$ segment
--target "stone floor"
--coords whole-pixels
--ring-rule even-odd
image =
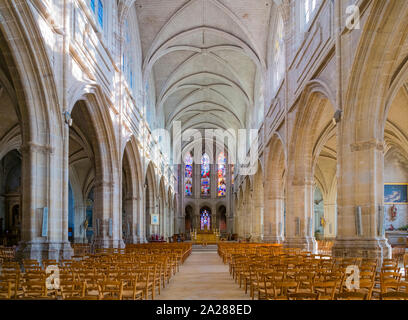
[[[235,283],[229,273],[228,266],[223,264],[221,259],[216,252],[197,252],[193,252],[184,264],[180,267],[180,271],[173,277],[168,285],[162,291],[160,296],[156,296],[156,300],[249,300],[250,296],[245,294],[244,290],[239,288],[239,285]]]

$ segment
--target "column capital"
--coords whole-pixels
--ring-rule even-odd
[[[94,186],[97,187],[114,187],[114,183],[112,181],[98,180],[99,181],[95,181]]]
[[[139,197],[129,197],[125,198],[125,201],[136,201],[142,199]]]
[[[31,152],[46,154],[50,154],[54,153],[55,149],[49,145],[40,145],[33,142],[27,142],[21,146],[21,153],[23,154],[27,154]]]
[[[294,176],[292,180],[292,185],[295,186],[310,186],[314,185],[314,179],[309,178],[305,177],[300,177]]]
[[[371,149],[375,149],[382,152],[385,150],[385,145],[384,141],[376,140],[378,139],[374,139],[372,140],[360,142],[357,142],[350,145],[351,149],[352,152],[369,150]]]

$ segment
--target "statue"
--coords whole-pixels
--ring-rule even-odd
[[[393,205],[390,209],[390,221],[395,221],[397,216],[397,209],[395,205]]]
[[[320,222],[321,226],[324,227],[325,227],[326,223],[326,221],[324,217],[321,217]]]

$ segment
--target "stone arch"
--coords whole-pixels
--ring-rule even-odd
[[[398,0],[390,2],[377,2],[373,4],[370,14],[364,28],[350,74],[354,75],[348,84],[344,105],[344,126],[348,126],[351,131],[347,139],[354,139],[350,143],[375,139],[380,140],[383,134],[383,124],[387,116],[387,104],[392,100],[393,92],[389,89],[398,87],[401,72],[405,69],[406,57],[401,56],[403,46],[400,45],[408,36],[408,22],[406,18],[408,11],[408,2]],[[348,122],[353,119],[353,123],[358,125],[353,125]]]
[[[383,189],[384,179],[384,129],[390,104],[401,79],[406,61],[406,53],[402,44],[407,39],[408,31],[408,22],[406,18],[408,11],[408,3],[404,1],[378,1],[372,3],[357,49],[350,71],[351,76],[344,97],[344,113],[340,129],[342,133],[339,153],[341,157],[339,164],[338,208],[339,212],[338,221],[338,233],[333,250],[333,256],[341,256],[345,254],[352,256],[360,255],[360,250],[367,252],[367,256],[374,258],[391,258],[391,249],[384,235],[379,234],[378,222],[380,209],[384,204],[384,193]],[[362,218],[362,232],[363,236],[358,242],[348,240],[357,235],[357,227],[355,223],[355,211],[357,206],[361,208]],[[360,167],[356,170],[356,163],[365,163],[364,168]]]
[[[330,130],[335,126],[332,122],[335,106],[333,102],[333,95],[327,85],[321,81],[317,80],[313,80],[308,83],[298,102],[299,109],[297,110],[296,119],[293,127],[294,129],[289,149],[289,158],[294,159],[292,172],[296,179],[306,181],[312,179],[313,165],[313,157],[317,141],[322,131]]]
[[[266,242],[271,242],[282,243],[285,225],[284,213],[286,196],[285,193],[286,155],[284,143],[278,134],[274,134],[267,148],[265,164],[265,172],[264,203],[265,205],[263,239]]]
[[[324,134],[334,129],[336,125],[333,122],[333,115],[336,109],[333,98],[333,94],[325,83],[317,79],[309,82],[302,93],[297,103],[298,107],[295,118],[292,135],[289,148],[288,159],[288,190],[286,202],[287,206],[287,217],[286,226],[287,236],[285,244],[289,246],[304,248],[311,251],[315,252],[317,248],[317,244],[314,238],[313,225],[314,161],[318,155],[316,151],[323,146],[318,144]]]
[[[174,225],[174,208],[173,197],[171,188],[168,188],[167,195],[167,200],[168,204],[167,206],[168,210],[167,219],[168,219],[167,227],[168,233],[167,231],[168,237],[171,237],[176,233]]]
[[[253,204],[252,221],[251,240],[257,242],[261,242],[261,235],[263,234],[262,225],[263,227],[264,204],[264,175],[261,161],[258,161],[258,168],[257,172],[253,178]]]
[[[89,159],[94,169],[94,179],[88,181],[88,185],[93,186],[95,199],[94,212],[95,225],[94,242],[95,247],[123,247],[122,232],[122,218],[120,210],[121,206],[120,191],[120,171],[119,158],[115,134],[111,117],[106,106],[103,96],[97,87],[93,87],[94,91],[90,93],[86,92],[80,98],[74,105],[71,110],[71,116],[73,120],[73,127],[70,129],[78,127],[81,132],[77,132],[84,142],[86,148],[91,148],[92,152]]]
[[[150,239],[152,235],[159,233],[159,227],[151,225],[151,214],[158,214],[158,208],[157,197],[158,195],[156,181],[156,177],[153,163],[149,162],[146,172],[145,177],[145,185],[144,183],[145,191],[145,209],[146,221],[145,225],[146,229],[146,239]]]
[[[143,227],[145,222],[143,203],[143,195],[141,161],[139,150],[135,137],[133,135],[127,143],[126,143],[122,158],[122,208],[123,216],[126,220],[122,224],[122,228],[126,228],[124,231],[127,243],[132,243],[145,242],[145,231]]]
[[[185,205],[183,214],[184,216],[184,227],[183,225],[184,232],[188,241],[189,240],[191,239],[191,230],[193,229],[194,225],[193,226],[195,208],[194,203],[189,203]]]
[[[227,226],[228,220],[227,215],[228,217],[227,209],[227,205],[223,202],[219,202],[221,203],[218,203],[216,208],[217,214],[217,228],[221,234],[226,233],[228,229],[228,224]]]
[[[165,237],[166,239],[167,235],[167,228],[166,228],[168,221],[167,213],[168,213],[167,203],[167,199],[164,176],[161,176],[159,183],[159,191],[158,196],[159,200],[159,204],[160,224],[160,235]]]
[[[40,261],[44,258],[58,259],[62,256],[68,258],[73,253],[68,241],[68,232],[67,219],[63,214],[66,203],[62,201],[53,201],[48,195],[52,192],[59,192],[63,195],[64,183],[59,174],[59,169],[63,169],[63,156],[64,152],[62,143],[64,126],[62,119],[53,70],[47,55],[47,45],[44,40],[38,26],[37,16],[32,12],[32,8],[27,1],[19,4],[13,3],[0,9],[0,40],[3,66],[7,66],[6,76],[11,86],[6,85],[2,76],[2,84],[7,90],[12,88],[14,104],[21,128],[21,141],[22,165],[26,179],[22,179],[22,241],[18,249],[18,258],[34,258]],[[42,238],[39,220],[42,216],[42,208],[49,208],[49,225],[47,242]],[[44,74],[51,75],[44,78]]]

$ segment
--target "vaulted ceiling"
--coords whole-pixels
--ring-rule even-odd
[[[273,5],[273,0],[136,0],[135,3],[139,26],[143,58],[143,70],[144,78],[153,80],[156,105],[156,115],[159,119],[158,123],[170,130],[174,121],[181,121],[183,131],[190,128],[199,129],[230,129],[247,128],[248,117],[252,110],[257,93],[257,88],[264,74],[267,51],[267,43],[271,12]]]

